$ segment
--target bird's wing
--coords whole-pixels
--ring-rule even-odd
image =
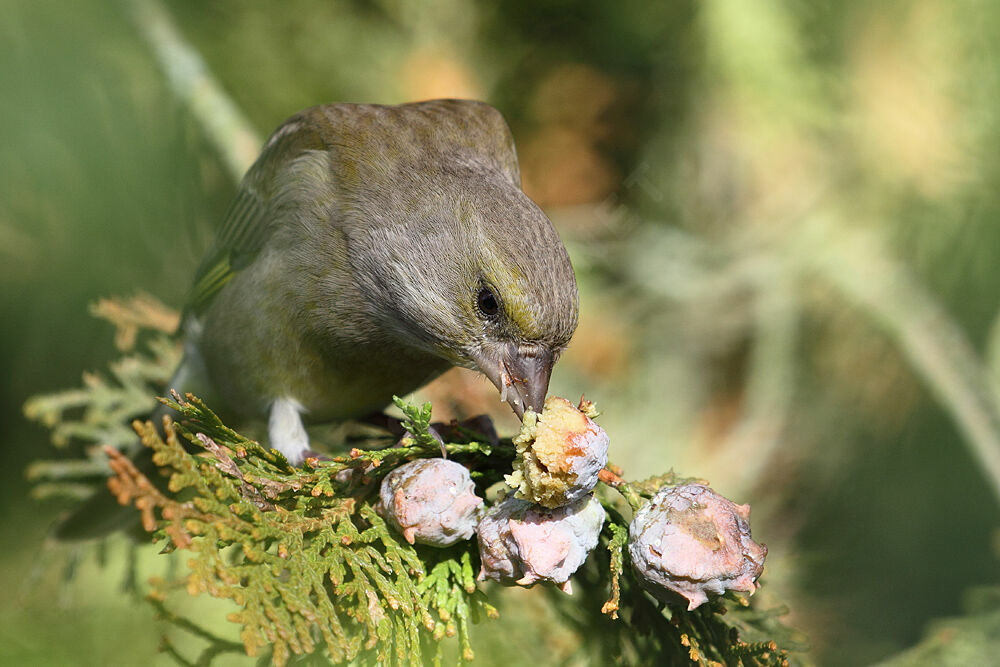
[[[289,119],[273,134],[243,180],[216,242],[198,269],[185,313],[200,316],[234,275],[254,261],[275,231],[282,196],[294,196],[296,179],[294,162],[307,151],[331,151],[337,153],[335,166],[342,191],[349,192],[364,186],[369,191],[391,191],[397,188],[399,179],[426,170],[429,164],[453,163],[458,164],[479,163],[491,167],[519,188],[520,179],[512,136],[500,113],[484,103],[462,100],[434,100],[425,102],[395,106],[337,104],[310,108]]]
[[[186,314],[199,315],[205,311],[215,297],[237,272],[251,264],[263,248],[275,227],[277,199],[281,194],[280,177],[291,162],[305,151],[326,148],[309,110],[290,119],[273,134],[264,147],[260,156],[242,180],[237,194],[227,213],[219,235],[198,268],[185,310]]]
[[[187,305],[188,312],[197,315],[202,313],[212,301],[215,296],[235,274],[239,270],[250,263],[259,251],[268,235],[267,212],[267,203],[249,189],[241,187],[226,216],[223,227],[212,249],[203,260],[197,272]]]

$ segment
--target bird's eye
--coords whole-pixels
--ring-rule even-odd
[[[491,318],[496,316],[500,310],[500,304],[497,296],[491,288],[483,286],[480,290],[477,297],[477,307],[484,316]]]

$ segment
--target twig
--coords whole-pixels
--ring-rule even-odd
[[[158,0],[130,0],[133,18],[145,38],[149,43],[168,80],[171,90],[184,101],[225,164],[231,176],[237,183],[258,155],[262,141],[247,119],[211,74],[200,55],[181,35],[167,11]]]
[[[753,313],[753,343],[748,364],[744,406],[739,420],[726,436],[723,444],[708,462],[712,469],[726,475],[725,486],[732,496],[745,496],[761,478],[779,449],[792,404],[796,372],[796,340],[799,334],[799,306],[794,284],[794,275],[790,275],[784,263],[771,257],[757,257],[742,268],[755,285]],[[741,460],[741,466],[731,466],[733,460]]]
[[[791,255],[803,270],[817,274],[857,306],[869,312],[896,342],[935,395],[952,415],[996,495],[1000,501],[1000,411],[982,362],[960,328],[905,267],[891,260],[874,238],[857,232],[845,239],[816,222],[804,226],[795,242],[790,245]]]

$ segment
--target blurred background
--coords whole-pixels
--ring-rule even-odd
[[[1000,277],[1000,3],[940,0],[806,2],[801,0],[622,2],[288,0],[284,2],[169,0],[162,5],[260,138],[300,108],[335,101],[393,103],[445,96],[483,98],[503,111],[517,140],[525,189],[550,215],[570,249],[581,288],[581,324],[553,379],[553,392],[573,398],[584,392],[602,408],[614,459],[633,478],[668,469],[706,478],[724,495],[753,505],[753,535],[771,548],[761,597],[790,607],[788,622],[808,633],[813,661],[848,666],[886,659],[918,641],[934,618],[961,616],[970,590],[1000,583],[1000,391]],[[88,315],[88,306],[102,296],[147,293],[180,308],[192,273],[235,191],[232,164],[157,62],[141,2],[0,0],[0,445],[4,458],[0,480],[0,662],[7,664],[131,664],[159,660],[151,610],[119,592],[121,544],[102,569],[95,558],[82,559],[71,584],[61,585],[62,567],[48,566],[43,545],[48,525],[68,503],[32,500],[23,470],[32,459],[71,455],[53,450],[44,429],[23,419],[21,405],[32,394],[79,385],[83,371],[99,371],[116,355],[111,326]],[[554,665],[573,648],[572,634],[518,621],[547,614],[539,597],[515,592],[500,623],[478,634],[525,639],[512,660]],[[454,372],[424,391],[443,416],[501,410],[492,387],[470,374]]]

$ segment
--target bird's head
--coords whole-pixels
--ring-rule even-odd
[[[360,287],[385,328],[394,332],[396,343],[404,342],[454,364],[483,372],[520,417],[529,408],[542,410],[553,364],[568,343],[577,325],[578,301],[576,281],[566,249],[548,218],[522,191],[513,140],[501,114],[486,104],[457,100],[442,100],[366,111],[374,118],[354,128],[338,150],[340,181],[346,184],[340,198],[359,222],[354,239],[366,252],[351,251],[355,275],[371,283]]]
[[[467,214],[475,223],[479,243],[471,253],[469,270],[463,272],[453,294],[455,313],[461,323],[461,339],[453,342],[462,352],[461,365],[478,369],[488,377],[519,417],[529,408],[540,412],[544,403],[554,363],[569,342],[577,324],[578,298],[574,273],[565,248],[549,221],[533,202],[518,190],[491,200],[503,206],[470,207]]]
[[[385,250],[379,273],[387,277],[380,289],[395,331],[413,344],[458,366],[481,371],[499,389],[501,396],[520,418],[528,408],[542,410],[553,365],[568,343],[577,325],[578,303],[576,280],[566,249],[549,220],[518,188],[491,180],[463,179],[445,199],[454,205],[429,207],[422,218],[389,229],[395,238],[380,239],[377,244]]]

